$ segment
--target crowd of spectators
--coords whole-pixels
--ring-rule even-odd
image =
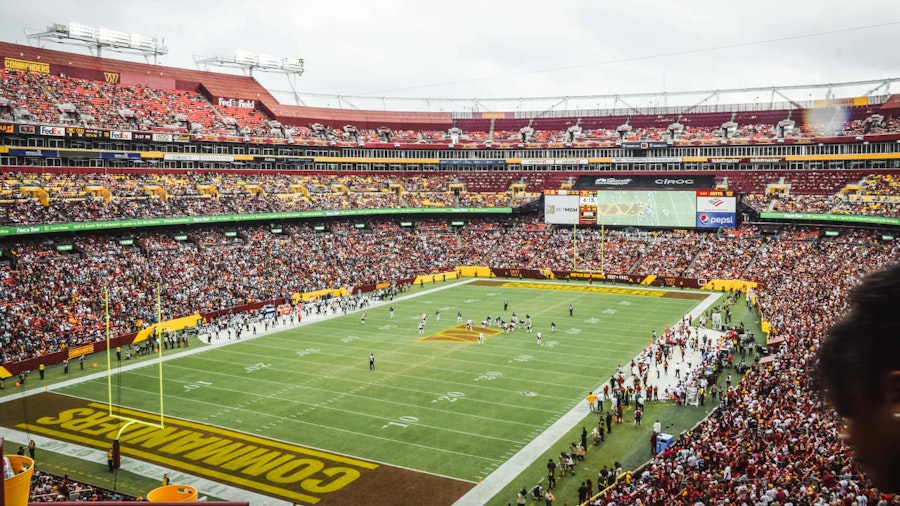
[[[844,124],[840,130],[839,135],[844,136],[875,135],[895,133],[900,127],[900,121],[895,118],[890,117],[882,119],[884,120],[877,125],[873,125],[865,119],[858,119],[850,121]]]
[[[861,189],[857,192],[839,196],[831,212],[837,214],[844,214],[878,216],[900,216],[900,180],[894,174],[872,174],[863,180]]]
[[[139,500],[136,497],[90,485],[69,479],[68,474],[60,477],[42,471],[36,468],[32,477],[31,492],[28,502],[33,503],[56,502],[96,502],[101,501],[118,502]]]
[[[742,200],[756,210],[762,212],[811,213],[856,215],[890,217],[900,216],[900,182],[895,175],[888,173],[876,173],[868,176],[858,183],[847,185],[838,192],[826,194],[801,194],[774,192],[766,194],[758,193],[745,195]]]
[[[2,70],[1,75],[7,112],[5,119],[55,125],[128,130],[150,130],[157,129],[225,136],[283,137],[281,130],[274,131],[268,127],[268,117],[258,110],[216,106],[198,92],[189,90],[173,90],[116,84],[62,76]]]
[[[464,131],[455,136],[446,131],[390,129],[383,127],[372,129],[358,128],[352,125],[336,128],[315,123],[307,126],[289,126],[278,123],[258,109],[215,104],[196,91],[165,89],[88,80],[59,75],[45,75],[0,69],[1,90],[0,117],[5,120],[58,125],[131,130],[160,130],[195,133],[214,136],[288,140],[298,143],[342,143],[367,144],[452,143],[480,145],[489,142],[522,142],[520,130],[495,130],[491,125],[483,131]],[[684,141],[717,142],[727,139],[771,141],[780,138],[806,139],[820,137],[874,135],[900,132],[900,121],[889,117],[878,123],[860,119],[841,120],[842,115],[836,114],[834,120],[826,124],[798,123],[795,128],[780,133],[777,124],[761,123],[736,124],[734,131],[725,131],[718,125],[691,125],[688,120],[675,140]],[[573,136],[566,130],[534,130],[528,142],[536,143],[643,141],[658,141],[669,139],[668,125],[639,127],[620,132],[618,126],[611,128],[587,128]]]
[[[131,174],[90,173],[86,174],[7,172],[0,182],[0,226],[131,219],[194,215],[220,215],[315,210],[439,207],[518,207],[539,198],[543,179],[518,173],[487,177],[484,173],[449,173],[422,175],[386,174],[364,176],[343,174],[321,175],[275,174],[265,175],[144,173]],[[874,173],[859,181],[845,185],[833,193],[753,192],[743,195],[743,201],[758,211],[828,213],[896,217],[900,211],[900,190],[895,176],[890,173]]]
[[[646,505],[691,504],[804,505],[895,504],[872,489],[853,463],[848,450],[838,438],[840,420],[815,394],[807,372],[814,359],[814,351],[828,326],[845,310],[847,290],[866,272],[900,259],[900,248],[895,244],[877,242],[873,233],[857,231],[835,241],[817,241],[811,238],[815,234],[799,229],[766,243],[766,247],[745,271],[744,276],[762,282],[757,291],[760,313],[772,323],[772,334],[785,340],[770,363],[753,366],[745,378],[724,393],[720,407],[694,430],[684,433],[678,443],[654,457],[647,466],[618,481],[616,485],[590,502],[599,505],[641,504]]]
[[[823,137],[889,134],[900,132],[900,122],[892,120],[884,122],[882,126],[865,130],[862,120],[855,120],[848,123],[823,126],[799,124],[793,129],[783,132],[774,124],[759,123],[739,124],[735,130],[726,132],[719,126],[698,126],[686,125],[683,131],[677,134],[675,141],[721,142],[730,139],[746,141],[773,141],[779,138],[790,139],[807,139]],[[454,136],[446,131],[399,131],[389,130],[385,133],[372,129],[338,129],[319,125],[314,128],[290,128],[285,133],[296,142],[327,142],[373,144],[407,143],[444,144],[453,143]],[[640,141],[662,141],[671,139],[667,126],[633,128],[623,133],[616,128],[594,128],[582,130],[573,136],[565,130],[534,130],[527,139],[528,143],[543,144],[633,142]],[[518,130],[497,130],[489,129],[485,131],[465,131],[460,133],[456,142],[462,145],[481,145],[489,142],[517,144],[523,142],[523,134]]]
[[[34,122],[52,124],[60,124],[60,112],[51,101],[46,99],[43,89],[38,81],[27,77],[25,73],[0,69],[0,81],[2,92],[1,98],[5,100],[3,119],[9,121]]]
[[[444,220],[426,220],[404,228],[394,221],[370,219],[361,230],[348,221],[330,222],[326,231],[314,231],[309,224],[286,224],[281,235],[259,226],[239,227],[236,237],[226,237],[223,227],[185,230],[188,241],[174,241],[172,232],[141,231],[131,247],[120,244],[119,237],[92,235],[74,237],[75,253],[56,251],[53,239],[25,240],[3,248],[17,259],[0,266],[0,278],[5,296],[0,305],[3,362],[25,359],[102,337],[102,290],[109,285],[113,333],[132,331],[155,319],[156,284],[161,281],[163,319],[201,311],[230,308],[247,302],[287,297],[296,292],[410,278],[418,274],[470,264],[499,267],[570,268],[573,254],[572,230],[540,225],[534,216],[494,220],[470,220],[465,227],[449,227]],[[786,339],[774,362],[752,368],[747,377],[725,392],[717,412],[629,480],[622,480],[594,503],[600,504],[722,504],[770,504],[767,494],[782,504],[849,504],[842,501],[861,494],[874,504],[878,498],[858,472],[836,436],[837,418],[812,394],[806,372],[824,330],[843,309],[845,292],[862,273],[900,258],[900,245],[879,241],[874,231],[849,231],[834,240],[820,240],[817,228],[791,228],[764,239],[753,226],[722,234],[635,231],[615,231],[603,236],[605,269],[647,273],[651,270],[709,278],[743,277],[761,282],[755,293],[760,313],[770,322],[772,335]],[[598,269],[600,230],[577,231],[579,258]]]
[[[137,130],[144,130],[154,125],[159,126],[174,125],[171,109],[161,100],[155,89],[134,85],[125,85],[102,82],[95,82],[102,95],[108,97],[116,112],[124,123],[121,128],[133,128]],[[109,126],[117,126],[117,122],[111,122]]]
[[[262,226],[240,226],[232,238],[220,227],[134,233],[132,246],[120,243],[121,236],[98,235],[5,240],[0,261],[0,363],[24,360],[103,337],[103,291],[110,291],[112,333],[132,332],[156,320],[156,286],[161,283],[164,319],[330,287],[349,287],[401,279],[458,265],[543,269],[581,269],[706,278],[747,278],[761,282],[755,293],[760,314],[771,324],[772,335],[785,339],[773,362],[752,367],[746,377],[723,394],[719,409],[635,474],[592,501],[597,505],[653,504],[875,504],[881,499],[858,471],[837,436],[839,420],[813,392],[807,373],[825,329],[844,310],[847,291],[863,273],[900,258],[900,247],[871,232],[850,229],[833,240],[821,240],[816,228],[793,228],[765,238],[752,226],[724,234],[623,230],[608,232],[545,227],[532,217],[470,220],[460,229],[439,220],[422,220],[403,228],[394,221],[367,219],[362,230],[349,221],[331,221],[323,232],[307,224],[287,224],[280,235]],[[271,175],[262,177],[147,174],[143,175],[6,173],[0,183],[0,225],[43,224],[173,216],[239,214],[302,210],[413,207],[505,207],[534,199],[507,191],[451,191],[454,176]],[[117,129],[178,131],[259,138],[289,138],[296,142],[448,143],[447,131],[337,129],[320,125],[275,127],[260,110],[215,105],[195,91],[148,88],[0,69],[0,120]],[[875,174],[862,181],[860,190],[832,194],[782,193],[748,195],[744,200],[759,211],[830,213],[897,217],[900,213],[900,180],[889,174]],[[35,472],[33,503],[66,499],[74,492],[88,500],[123,500],[121,495]],[[784,135],[788,138],[812,138],[823,135],[857,136],[900,132],[900,121],[888,117],[880,126],[858,119],[820,129],[804,123]],[[585,129],[574,141],[591,142],[665,140],[666,129],[649,127],[621,133],[615,129]],[[728,138],[773,141],[779,134],[774,124],[742,124]],[[462,132],[462,143],[518,142],[519,131]],[[678,140],[719,141],[727,135],[718,126],[686,126]],[[532,142],[559,143],[568,141],[565,131],[537,130]],[[29,185],[46,191],[46,199],[20,191]],[[58,250],[61,239],[74,245],[71,251]]]
[[[710,234],[702,234],[699,241],[700,247],[698,252],[692,260],[690,265],[680,274],[686,277],[703,277],[706,273],[714,272],[723,279],[738,279],[742,277],[746,269],[763,246],[763,239],[754,233],[746,236],[727,236],[723,237]],[[721,247],[718,242],[722,242],[727,246]]]
[[[466,184],[453,175],[406,176],[310,175],[276,175],[268,176],[139,174],[135,175],[6,173],[0,184],[0,226],[152,218],[171,216],[218,215],[317,210],[441,207],[506,207],[522,205],[539,197],[536,192],[512,192],[509,187],[496,191],[466,191]],[[39,192],[30,192],[27,188],[38,188]]]
[[[720,125],[710,126],[685,125],[673,140],[681,141],[718,142],[729,139],[774,141],[779,138],[792,139],[804,139],[821,137],[886,134],[900,132],[900,124],[893,120],[886,121],[879,127],[866,130],[864,120],[854,120],[842,124],[816,125],[798,124],[794,128],[780,133],[776,124],[759,123],[737,124],[734,131],[724,131]],[[642,127],[621,131],[617,128],[594,128],[582,129],[573,135],[565,130],[534,130],[527,137],[527,142],[539,144],[558,144],[575,142],[596,143],[650,141],[665,141],[671,138],[666,125],[658,127]],[[452,143],[453,136],[444,131],[391,132],[386,136],[373,129],[351,129],[351,132],[324,126],[320,129],[291,132],[296,141],[359,142],[364,144],[383,143]],[[485,131],[463,131],[458,137],[458,144],[513,143],[523,143],[523,134],[518,130],[495,130],[490,128]]]
[[[426,220],[419,229],[371,219],[366,229],[355,228],[356,221],[329,223],[326,231],[315,231],[312,224],[286,224],[279,235],[265,226],[241,227],[235,237],[227,237],[223,228],[189,230],[182,233],[145,231],[135,236],[131,245],[120,244],[120,236],[85,235],[76,238],[36,239],[4,244],[3,251],[6,260],[0,268],[4,297],[0,304],[2,363],[24,360],[104,337],[103,292],[109,288],[111,329],[114,334],[137,331],[146,323],[156,321],[156,285],[162,283],[163,320],[187,314],[225,309],[257,301],[276,299],[323,288],[371,285],[381,281],[408,279],[436,269],[449,270],[479,257],[493,242],[484,238],[494,233],[479,220],[470,220],[467,228],[429,227]],[[73,244],[70,251],[59,251],[59,241]]]
[[[503,235],[503,247],[488,261],[492,267],[519,267],[560,270],[573,268],[621,274],[636,273],[652,273],[661,276],[678,276],[703,277],[710,271],[723,278],[738,278],[755,255],[761,239],[755,232],[749,235],[729,234],[721,235],[695,232],[651,231],[632,229],[606,231],[602,238],[600,229],[586,229],[552,228],[540,233],[529,231],[514,231]]]

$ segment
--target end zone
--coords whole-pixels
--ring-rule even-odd
[[[122,434],[123,462],[132,462],[139,468],[145,462],[157,465],[186,476],[196,476],[211,482],[226,484],[293,504],[368,504],[373,505],[416,504],[425,496],[437,504],[451,504],[473,487],[473,483],[336,454],[205,424],[166,417],[166,428],[140,427]],[[110,447],[122,422],[109,416],[105,405],[48,392],[30,397],[27,412],[22,403],[6,403],[0,414],[0,426],[103,451]],[[155,417],[151,414],[123,408],[132,417]],[[94,464],[101,469],[107,468],[103,459]]]
[[[486,280],[475,280],[469,283],[478,286],[486,286],[508,288],[529,289],[582,292],[604,294],[661,298],[673,298],[697,300],[702,300],[708,297],[709,293],[699,293],[695,291],[679,291],[668,289],[646,287],[632,288],[625,286],[592,285],[539,282]]]

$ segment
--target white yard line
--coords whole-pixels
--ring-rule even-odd
[[[512,482],[517,477],[533,465],[539,465],[543,473],[543,463],[537,461],[548,449],[570,431],[582,423],[585,417],[585,404],[580,402],[568,412],[529,443],[476,486],[454,503],[454,506],[478,506],[486,504]],[[708,296],[688,314],[695,319],[708,308],[713,305],[722,293],[713,293]],[[658,386],[663,389],[674,384],[674,373],[660,379]],[[699,352],[692,352],[687,360],[695,364],[699,363]],[[601,391],[605,381],[592,391]],[[721,334],[706,330],[707,335]],[[533,483],[525,483],[526,488],[530,489]]]
[[[583,402],[578,404],[495,470],[480,483],[457,501],[454,506],[477,506],[485,504],[536,461],[553,444],[582,421],[585,415]],[[137,475],[157,479],[168,471],[173,482],[195,486],[201,495],[209,494],[226,500],[247,501],[255,505],[286,506],[290,503],[196,476],[178,472],[172,473],[167,468],[135,459],[122,457],[122,468]],[[105,451],[8,429],[4,429],[4,438],[24,445],[29,438],[36,440],[39,450],[69,455],[103,464],[106,456]],[[339,312],[334,314],[305,316],[299,324],[278,326],[266,331],[236,339],[214,339],[212,344],[203,344],[177,354],[164,356],[163,361],[184,357],[203,352],[213,347],[226,346],[269,334],[345,315]],[[366,310],[421,296],[481,280],[518,282],[501,278],[474,278],[458,283],[447,284],[415,293],[400,296],[391,301],[373,301]],[[102,378],[108,372],[99,372],[46,386],[45,390],[52,391],[86,381]],[[721,293],[712,293],[689,313],[695,320],[704,311],[712,305]],[[155,360],[146,360],[116,367],[116,371],[127,371],[156,364]],[[41,393],[41,389],[32,389],[18,395],[10,395],[0,398],[0,404]],[[662,290],[651,286],[639,286],[640,289]],[[528,280],[529,283],[545,283],[539,280]],[[602,391],[603,382],[593,391]],[[665,379],[674,382],[674,375]],[[700,359],[694,358],[692,363],[698,363]],[[560,282],[545,282],[550,285]],[[667,384],[658,385],[664,388]]]
[[[120,469],[148,478],[159,480],[164,473],[168,473],[172,483],[195,486],[200,497],[208,495],[230,501],[247,502],[255,506],[288,506],[292,503],[249,491],[197,476],[172,470],[149,462],[122,456]],[[107,456],[106,451],[25,432],[13,429],[3,428],[2,433],[5,441],[26,445],[29,440],[34,440],[40,452],[66,455],[96,463],[105,469]],[[162,356],[163,362],[204,352],[214,347],[226,346],[269,334],[345,315],[339,312],[334,314],[305,316],[299,324],[276,326],[269,330],[246,336],[241,339],[214,339],[212,343],[193,347],[180,353]],[[53,391],[83,382],[102,378],[107,375],[107,371],[99,371],[87,375],[48,385],[44,389],[34,388],[19,394],[13,394],[0,397],[0,404],[11,402],[46,391]],[[129,371],[158,364],[157,360],[143,360],[119,366],[117,361],[113,373]],[[466,281],[397,297],[393,300],[400,301],[467,283]],[[368,307],[389,306],[393,301],[374,301]],[[44,457],[40,460],[48,460],[53,457]],[[106,356],[101,351],[102,361]],[[387,463],[380,463],[385,465],[398,466]],[[216,425],[203,422],[211,426]]]
[[[338,312],[333,314],[304,316],[300,323],[276,326],[267,331],[260,331],[254,334],[245,336],[240,339],[215,338],[212,343],[204,343],[200,346],[195,345],[188,350],[172,355],[164,355],[162,359],[163,362],[204,352],[213,347],[227,346],[270,334],[311,324],[315,322],[336,318],[346,314]],[[44,391],[51,391],[70,386],[83,382],[100,378],[108,374],[105,370],[49,385],[43,390],[33,388],[18,394],[11,394],[0,397],[0,404],[22,398],[20,397],[36,395]],[[143,367],[157,365],[159,360],[153,356],[152,360],[138,361],[125,365],[125,360],[121,365],[117,361],[113,367],[113,374],[129,371]],[[395,301],[400,301],[468,283],[469,281],[446,285],[420,292],[396,297]],[[367,309],[380,306],[390,305],[393,301],[372,301]],[[102,360],[94,360],[94,362],[100,362],[106,359],[106,352],[99,352],[97,356],[102,356]],[[355,310],[351,312],[357,312],[362,310]],[[35,378],[31,378],[32,383]]]

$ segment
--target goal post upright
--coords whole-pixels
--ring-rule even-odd
[[[164,415],[163,406],[164,402],[163,389],[163,366],[162,353],[163,347],[161,344],[161,333],[160,326],[162,321],[161,312],[161,283],[157,281],[157,324],[154,332],[157,336],[156,350],[158,358],[159,386],[159,428],[164,428]]]
[[[572,265],[573,271],[577,271],[577,219],[573,224],[573,267]]]
[[[104,290],[105,295],[107,366],[108,415],[112,418],[125,422],[118,431],[113,442],[113,452],[115,467],[120,468],[120,439],[125,430],[132,424],[144,425],[160,429],[164,429],[163,390],[162,347],[157,342],[156,352],[158,356],[159,386],[159,422],[155,423],[114,413],[113,407],[111,353],[109,295],[108,285]],[[151,334],[157,334],[161,337],[160,327],[161,317],[161,294],[160,283],[157,283],[157,322]]]
[[[605,224],[601,224],[601,231],[600,254],[600,270],[601,274],[605,273],[604,254],[605,230]]]

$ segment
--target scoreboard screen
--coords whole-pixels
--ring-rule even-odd
[[[677,228],[732,228],[736,226],[736,198],[732,192],[712,190],[670,191],[646,190],[548,190],[545,194],[545,223],[566,224]]]

